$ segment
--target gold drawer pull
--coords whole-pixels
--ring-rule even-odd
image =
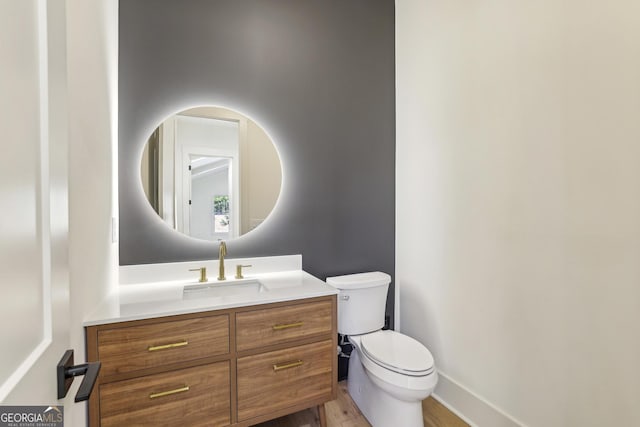
[[[286,329],[303,326],[303,322],[299,321],[301,322],[297,322],[286,324],[281,324],[273,325],[272,328],[274,330],[281,330]]]
[[[167,344],[163,345],[153,346],[148,347],[148,351],[150,352],[155,351],[181,347],[189,345],[187,340],[176,343]]]
[[[274,372],[281,370],[292,368],[300,366],[304,363],[302,360],[298,360],[294,362],[289,362],[282,364],[274,364],[273,367]]]
[[[185,386],[180,388],[172,390],[161,392],[155,393],[151,393],[149,396],[150,399],[153,399],[166,396],[189,391],[190,387],[189,386]]]

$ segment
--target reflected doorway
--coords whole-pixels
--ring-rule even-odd
[[[191,180],[189,206],[189,236],[204,239],[218,238],[226,240],[230,237],[231,227],[231,215],[230,202],[233,193],[231,165],[232,159],[213,156],[190,155],[190,161],[189,170],[191,174]]]
[[[178,221],[178,228],[189,236],[206,240],[227,240],[239,236],[239,204],[240,196],[238,162],[239,152],[239,132],[238,123],[234,121],[195,117],[177,116],[175,138],[177,157],[182,158],[181,172],[176,171],[176,177],[182,181],[182,200],[177,200],[182,206],[182,214]]]

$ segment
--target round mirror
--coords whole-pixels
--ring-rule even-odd
[[[282,168],[277,150],[269,137],[259,125],[241,113],[221,107],[204,106],[185,110],[170,117],[160,124],[149,137],[142,156],[141,169],[142,186],[149,202],[158,215],[172,228],[194,238],[209,240],[227,240],[246,234],[261,224],[272,211],[280,194],[282,178]]]

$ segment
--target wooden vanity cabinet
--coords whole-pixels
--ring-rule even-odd
[[[99,330],[97,334],[98,352],[102,363],[101,375],[108,376],[143,370],[149,368],[228,354],[230,349],[229,314],[210,316],[164,321],[156,323]]]
[[[322,424],[324,420],[324,403],[337,397],[337,356],[336,295],[322,297],[134,321],[86,327],[88,361],[102,361],[102,368],[89,403],[89,423],[90,427],[131,426],[249,426],[317,405]]]
[[[252,419],[266,413],[285,409],[297,405],[308,406],[304,402],[323,400],[332,395],[334,376],[331,368],[333,359],[337,357],[335,347],[330,339],[324,341],[238,358],[237,366],[238,421],[243,421]]]
[[[220,362],[103,384],[100,389],[101,427],[116,427],[146,425],[200,426],[223,425],[230,425],[230,374],[229,361]]]
[[[236,347],[238,352],[252,350],[289,342],[297,342],[306,337],[332,333],[333,304],[331,300],[318,300],[320,301],[305,302],[283,306],[262,308],[236,313]]]

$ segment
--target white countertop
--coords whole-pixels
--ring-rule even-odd
[[[183,290],[186,285],[198,285],[197,280],[191,281],[183,280],[159,281],[122,285],[102,302],[90,316],[85,319],[84,326],[88,326],[190,313],[302,299],[337,294],[336,289],[308,273],[300,269],[287,271],[252,274],[245,274],[245,278],[240,280],[232,279],[221,283],[211,278],[209,283],[239,284],[256,279],[263,284],[266,289],[264,292],[211,297],[183,298]]]

